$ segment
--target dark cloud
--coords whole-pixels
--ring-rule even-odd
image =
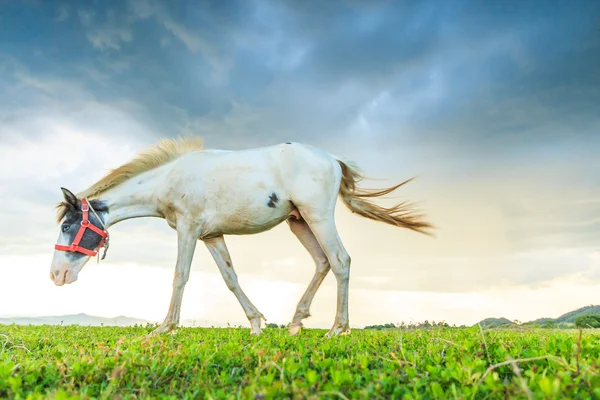
[[[598,3],[585,1],[574,3],[539,1],[485,4],[474,1],[428,2],[283,2],[263,1],[241,2],[184,2],[174,6],[167,2],[144,0],[121,2],[44,4],[36,7],[11,7],[11,21],[25,24],[0,49],[20,59],[35,73],[41,71],[80,80],[102,102],[126,99],[140,103],[150,111],[146,116],[160,131],[171,132],[190,124],[210,126],[217,143],[235,143],[253,134],[256,143],[269,139],[290,140],[290,136],[310,142],[323,135],[343,137],[361,117],[370,124],[365,134],[376,133],[381,140],[423,143],[444,147],[465,146],[471,150],[509,151],[520,146],[534,146],[539,137],[562,137],[567,130],[585,137],[598,128],[592,112],[599,99],[600,76],[595,66],[600,60],[600,36],[597,29]],[[239,116],[239,103],[256,116],[233,128],[230,120]],[[65,9],[72,18],[50,19],[52,15],[66,16]],[[372,105],[383,94],[386,100]],[[0,29],[17,29],[9,24]]]

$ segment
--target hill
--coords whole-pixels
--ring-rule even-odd
[[[550,318],[538,318],[538,319],[531,321],[529,321],[522,324],[525,325],[542,325],[546,324],[555,323],[556,321],[556,319]]]
[[[555,321],[558,323],[565,323],[567,322],[574,323],[577,318],[584,315],[600,315],[600,305],[589,305],[570,312],[564,314],[559,317]]]
[[[523,323],[522,325],[551,325],[572,326],[578,317],[585,315],[600,315],[600,305],[588,305],[566,313],[556,318],[548,318],[546,317],[537,319]],[[486,318],[473,326],[481,325],[483,327],[495,327],[508,324],[513,325],[513,322],[505,318]]]
[[[509,320],[505,318],[487,318],[477,323],[476,325],[479,325],[484,328],[495,327],[509,325],[514,325],[514,322]]]
[[[21,325],[71,325],[94,326],[131,326],[136,324],[145,325],[150,322],[145,320],[121,316],[109,318],[88,315],[81,313],[80,314],[57,316],[27,317],[0,318],[0,325],[8,325],[12,324]]]

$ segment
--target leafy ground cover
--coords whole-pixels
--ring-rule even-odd
[[[472,399],[516,398],[555,399],[600,399],[600,336],[592,330],[521,330],[501,329],[484,331],[477,328],[439,328],[423,330],[386,330],[382,331],[354,330],[351,335],[325,340],[322,330],[305,330],[295,337],[289,337],[285,329],[266,329],[262,337],[250,337],[248,329],[180,328],[176,334],[147,338],[152,327],[137,327],[21,326],[0,326],[0,398],[91,398],[208,398],[216,399],[235,398],[268,399],[274,398],[429,399],[449,398]]]

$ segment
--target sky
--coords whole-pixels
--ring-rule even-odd
[[[192,134],[203,136],[206,148],[243,149],[292,141],[310,144],[356,162],[372,180],[362,182],[367,187],[389,186],[414,176],[418,177],[395,194],[418,205],[436,227],[434,238],[357,217],[338,204],[336,215],[339,233],[352,259],[349,302],[350,327],[392,322],[446,321],[451,324],[473,324],[486,317],[504,317],[519,321],[556,316],[579,307],[600,302],[600,68],[600,3],[595,1],[383,1],[185,1],[174,3],[149,0],[73,2],[43,1],[0,2],[0,316],[31,316],[85,313],[108,317],[123,315],[161,322],[168,310],[176,255],[176,235],[162,219],[137,219],[111,227],[111,247],[104,262],[89,261],[74,284],[56,288],[48,276],[58,231],[54,207],[62,198],[60,186],[79,192],[162,137]],[[269,322],[288,323],[315,270],[311,258],[284,224],[260,235],[226,237],[241,287]],[[197,247],[183,301],[181,319],[201,325],[249,325],[235,296],[229,292],[205,246]],[[330,328],[335,314],[336,283],[330,272],[315,298],[306,327]]]

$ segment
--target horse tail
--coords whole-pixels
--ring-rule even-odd
[[[417,213],[413,210],[412,205],[405,201],[388,208],[377,205],[366,199],[380,197],[390,193],[414,179],[414,177],[394,186],[380,190],[359,188],[357,184],[363,177],[358,167],[346,161],[342,161],[338,159],[337,161],[341,167],[342,171],[342,178],[340,184],[340,197],[347,208],[353,212],[369,219],[408,229],[428,235],[432,234],[426,230],[434,228],[431,224],[423,219],[423,215]]]

